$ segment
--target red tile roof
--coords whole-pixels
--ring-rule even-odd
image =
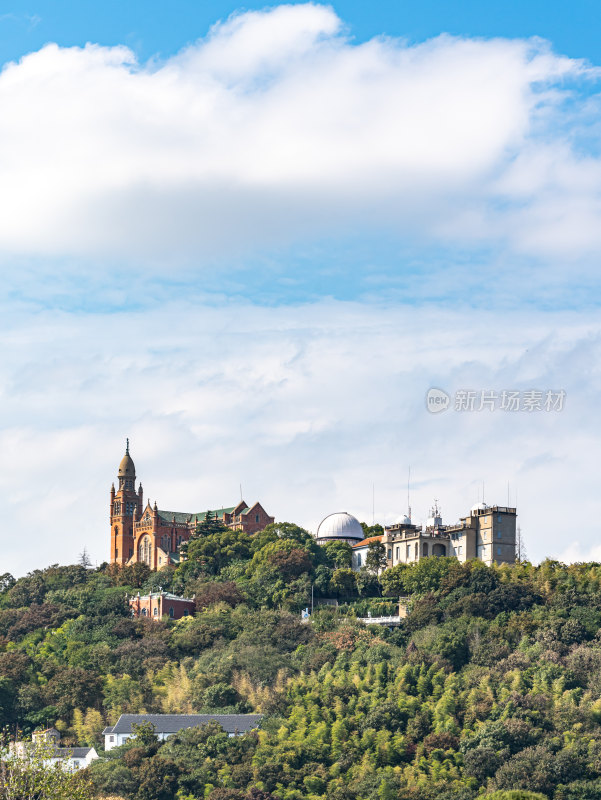
[[[380,536],[375,536],[369,537],[363,540],[355,545],[353,545],[353,548],[357,548],[359,547],[368,545],[373,542],[380,541],[382,540],[382,535],[378,535]]]

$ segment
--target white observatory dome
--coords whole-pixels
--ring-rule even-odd
[[[487,505],[483,502],[479,502],[479,503],[473,505],[470,510],[472,514],[478,512],[478,511],[482,511],[487,509]]]
[[[324,544],[330,541],[345,541],[352,545],[364,539],[364,534],[363,529],[357,519],[346,512],[339,512],[328,515],[324,518],[317,529],[316,539],[318,544]]]
[[[396,524],[403,525],[411,525],[411,519],[406,515],[402,515],[397,519]]]

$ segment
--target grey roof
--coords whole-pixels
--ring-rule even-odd
[[[156,734],[166,734],[175,733],[183,729],[197,727],[212,721],[218,722],[226,733],[244,733],[258,726],[263,717],[263,714],[198,714],[188,715],[166,714],[122,714],[112,729],[105,729],[105,733],[122,734],[132,734],[132,724],[140,724],[144,722],[149,722],[154,725]]]
[[[52,758],[70,758],[85,759],[87,756],[94,748],[90,747],[56,747],[54,749]]]

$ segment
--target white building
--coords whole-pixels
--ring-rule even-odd
[[[19,741],[11,745],[10,750],[15,757],[22,759],[27,759],[35,755],[36,749],[42,757],[43,764],[47,767],[52,767],[57,764],[67,771],[74,772],[88,766],[99,757],[94,747],[65,747],[59,746],[61,736],[59,731],[53,727],[45,730],[34,732],[31,742]]]
[[[154,732],[157,737],[161,741],[182,730],[201,726],[212,721],[218,722],[226,733],[231,737],[245,733],[257,727],[263,718],[262,714],[198,714],[186,715],[164,714],[122,714],[115,725],[107,728],[102,732],[105,738],[105,752],[122,745],[134,735],[133,726],[149,722],[154,728]]]

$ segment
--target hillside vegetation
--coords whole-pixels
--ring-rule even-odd
[[[319,548],[305,531],[292,524],[273,525],[254,537],[225,530],[209,519],[188,546],[188,561],[153,575],[144,567],[53,566],[15,581],[8,574],[0,577],[0,725],[29,734],[36,727],[55,724],[67,744],[102,746],[101,729],[126,712],[261,712],[266,715],[260,730],[231,740],[214,724],[182,733],[159,745],[145,727],[124,747],[113,750],[88,770],[96,794],[136,800],[271,800],[471,800],[476,797],[601,800],[601,564],[564,565],[550,561],[493,569],[475,561],[462,565],[452,559],[432,559],[386,571],[380,580],[367,570],[355,575],[350,569],[350,549],[342,543]],[[177,622],[131,619],[125,595],[161,588],[196,597],[197,615]],[[355,617],[381,608],[388,612],[400,594],[411,595],[410,615],[395,632],[361,624]],[[337,597],[342,606],[317,608],[310,624],[302,624],[299,611],[310,602],[312,584],[315,598]]]

